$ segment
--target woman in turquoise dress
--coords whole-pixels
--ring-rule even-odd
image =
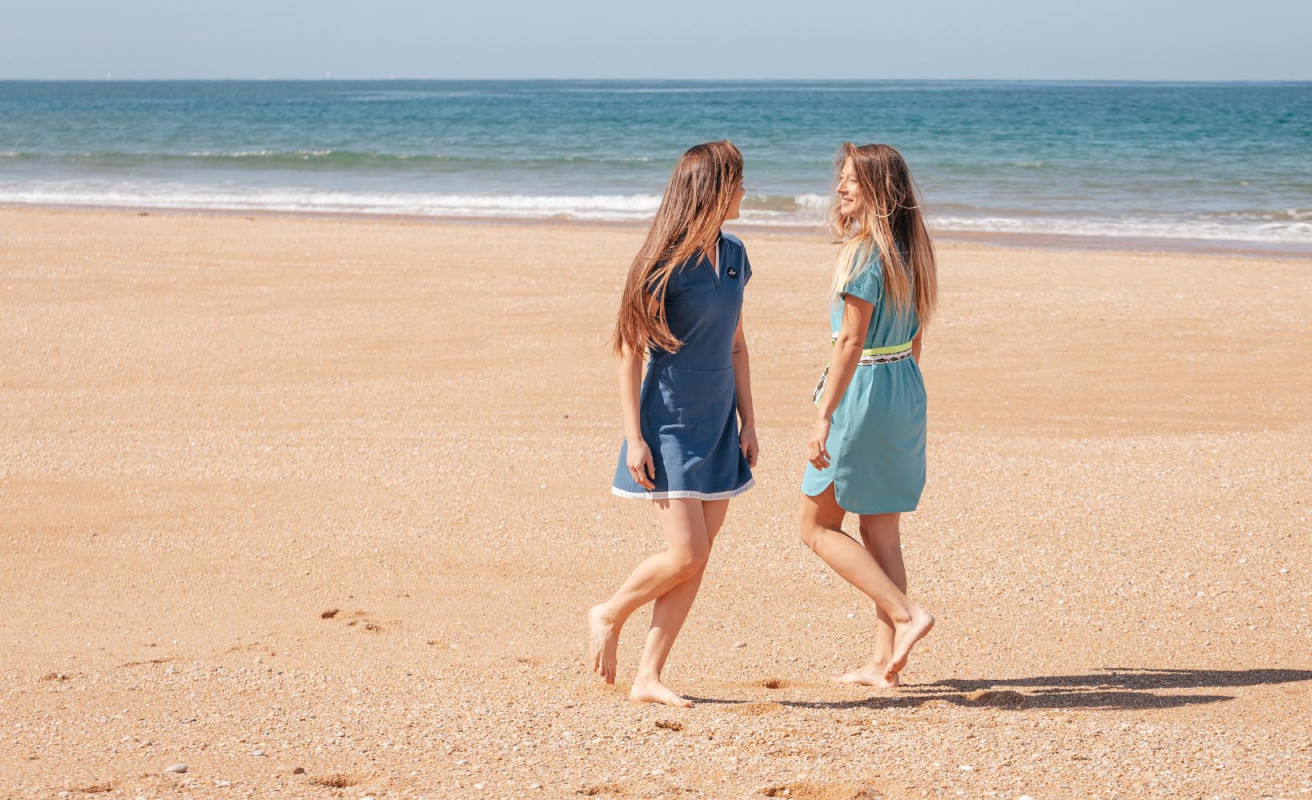
[[[616,324],[615,347],[620,358],[619,387],[625,433],[611,490],[616,496],[652,501],[667,547],[642,561],[608,600],[589,609],[589,666],[608,683],[615,682],[617,644],[622,626],[635,609],[654,601],[651,624],[630,694],[630,699],[686,707],[693,704],[662,684],[661,673],[674,641],[694,602],[714,539],[725,518],[729,499],[750,489],[757,452],[747,350],[741,315],[744,288],[752,273],[741,241],[720,231],[723,222],[737,217],[742,197],[743,158],[735,146],[723,140],[690,148],[677,163],[643,246],[631,264]]]
[[[877,620],[874,652],[868,663],[838,680],[886,688],[896,686],[913,645],[933,628],[934,617],[906,596],[906,574],[900,546],[899,514],[916,509],[925,483],[926,393],[918,365],[924,324],[932,313],[936,296],[936,268],[933,247],[924,226],[914,185],[901,154],[889,146],[845,144],[836,159],[837,183],[831,228],[843,244],[833,278],[831,322],[833,341],[830,362],[816,390],[817,417],[808,446],[800,524],[802,538],[830,567],[876,602]],[[860,544],[842,529],[846,513],[859,515]]]

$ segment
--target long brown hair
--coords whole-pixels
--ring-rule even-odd
[[[836,202],[831,212],[830,229],[843,244],[835,269],[833,292],[835,296],[865,268],[871,256],[877,253],[883,265],[883,288],[895,311],[902,313],[914,309],[923,326],[932,316],[937,297],[936,261],[933,245],[924,226],[918,193],[905,161],[897,150],[885,144],[854,145],[848,141],[841,146],[835,160],[836,185],[849,159],[861,194],[861,204],[854,216],[844,216]]]
[[[684,153],[674,168],[660,205],[643,244],[631,263],[621,301],[613,338],[615,353],[622,353],[627,349],[638,354],[653,346],[673,353],[683,344],[672,334],[665,316],[665,293],[671,276],[683,263],[715,242],[743,176],[743,157],[736,146],[725,140],[696,145]]]

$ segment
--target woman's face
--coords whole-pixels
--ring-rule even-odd
[[[844,161],[837,186],[838,207],[841,214],[846,217],[854,217],[860,212],[863,201],[863,197],[855,175],[855,171],[851,158]]]
[[[732,196],[729,208],[725,218],[726,221],[739,218],[741,201],[745,195],[745,189],[742,181],[740,179]]]

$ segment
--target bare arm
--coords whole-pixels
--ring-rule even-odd
[[[642,435],[640,413],[640,393],[643,359],[641,354],[625,348],[621,354],[618,375],[618,385],[624,432],[627,447],[626,465],[634,479],[638,484],[649,490],[654,488],[654,463],[648,447]]]
[[[834,412],[840,403],[860,360],[873,308],[872,304],[851,295],[845,295],[840,329],[832,351],[824,391],[821,397],[816,420],[809,446],[809,461],[821,470],[829,465],[830,457],[826,445]]]
[[[912,357],[918,366],[921,362],[921,355],[923,331],[923,327],[921,327],[912,341]]]
[[[755,467],[759,451],[755,429],[754,411],[750,380],[749,352],[745,338],[743,322],[740,315],[734,339],[732,355],[737,403],[737,409],[740,421],[740,446],[749,465]]]

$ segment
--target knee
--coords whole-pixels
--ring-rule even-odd
[[[800,524],[799,529],[799,534],[802,541],[807,547],[814,551],[817,549],[821,536],[822,530],[820,526],[809,520],[803,519]]]
[[[698,573],[705,565],[709,557],[709,546],[702,545],[679,548],[672,552],[674,563],[679,579],[686,579]]]

